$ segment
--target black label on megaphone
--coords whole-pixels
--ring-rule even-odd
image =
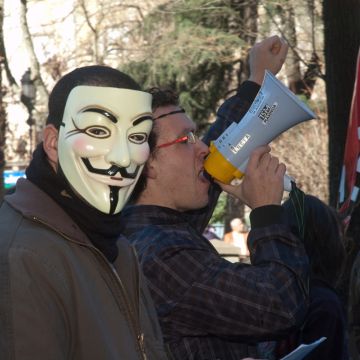
[[[247,142],[251,137],[251,135],[249,134],[245,134],[245,135],[239,142],[239,143],[234,146],[230,144],[230,150],[231,150],[233,154],[237,154],[237,153]]]
[[[260,112],[258,116],[262,121],[264,125],[265,124],[266,124],[270,118],[272,114],[278,105],[278,104],[279,103],[275,102],[271,105],[265,104],[263,108]]]

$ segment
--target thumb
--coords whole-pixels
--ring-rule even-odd
[[[243,201],[242,190],[242,186],[240,181],[239,179],[236,185],[222,183],[216,180],[214,181],[220,186],[222,190],[231,195]]]
[[[280,50],[281,50],[282,44],[281,40],[278,36],[274,36],[274,38],[272,40],[273,42],[271,46],[270,50],[273,55],[275,55],[279,54]]]

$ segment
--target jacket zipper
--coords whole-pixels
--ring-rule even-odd
[[[126,292],[121,279],[118,274],[115,268],[111,266],[101,253],[96,248],[96,250],[106,262],[107,266],[110,266],[111,269],[118,282],[123,293],[123,297],[125,300],[127,304],[128,310],[130,315],[132,315],[132,323],[134,330],[143,359],[143,360],[147,360],[146,352],[145,349],[144,334],[141,330],[140,324],[136,320],[136,315],[132,310],[129,300],[127,298]],[[140,305],[140,301],[139,299],[139,303]]]
[[[132,253],[134,257],[136,266],[138,271],[137,272],[137,280],[136,282],[137,298],[139,301],[138,307],[140,312],[140,296],[141,292],[140,285],[140,263],[136,252],[134,248],[135,247],[131,247]],[[145,345],[144,337],[144,333],[141,332],[139,336],[139,342],[142,350],[143,356],[145,360],[147,359]],[[137,319],[140,319],[140,314],[139,312]],[[140,324],[138,324],[138,328],[141,330]]]
[[[136,320],[134,319],[135,315],[132,310],[130,303],[126,294],[126,291],[120,277],[116,271],[104,256],[98,249],[91,245],[81,243],[72,239],[63,233],[59,231],[47,223],[36,217],[32,215],[32,219],[36,222],[40,223],[51,229],[69,241],[75,244],[88,247],[92,251],[101,258],[107,268],[110,268],[111,272],[114,276],[122,294],[124,300],[125,306],[129,315],[129,322],[135,334],[137,342],[136,343],[137,345],[143,360],[147,360],[146,352],[145,349],[144,334],[141,330],[140,326]]]

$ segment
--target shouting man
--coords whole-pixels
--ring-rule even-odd
[[[128,207],[121,213],[124,232],[136,248],[156,306],[165,341],[169,345],[175,359],[213,360],[218,359],[234,360],[249,356],[257,357],[256,342],[280,336],[301,323],[306,311],[308,292],[308,262],[302,242],[294,236],[284,222],[281,204],[285,166],[269,154],[269,146],[259,147],[251,156],[247,168],[245,178],[239,187],[225,186],[223,187],[252,208],[251,219],[252,228],[248,242],[252,265],[229,262],[223,259],[202,235],[221,189],[205,177],[203,164],[208,152],[209,141],[216,138],[232,121],[239,121],[249,107],[261,84],[265,68],[277,74],[283,64],[288,46],[275,36],[255,45],[250,55],[251,79],[242,85],[235,96],[229,99],[219,108],[217,120],[203,142],[196,135],[196,126],[179,105],[177,98],[171,91],[153,90],[154,127],[149,140],[151,154],[134,195],[135,205]]]

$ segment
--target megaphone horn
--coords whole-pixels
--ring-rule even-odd
[[[256,147],[270,143],[275,138],[282,133],[292,127],[302,122],[316,118],[316,115],[294,94],[270,72],[266,71],[263,83],[251,106],[245,115],[239,123],[233,122],[210,146],[210,152],[204,163],[205,170],[213,177],[221,182],[228,184],[235,178],[241,179],[244,175],[249,156]],[[286,175],[284,179],[284,190],[291,191],[291,179]]]

